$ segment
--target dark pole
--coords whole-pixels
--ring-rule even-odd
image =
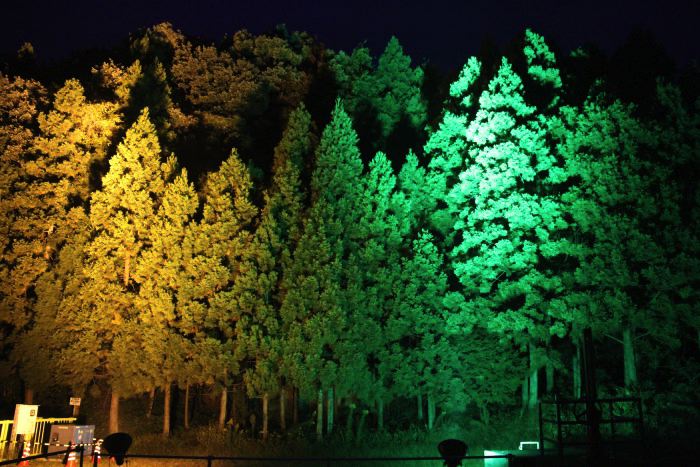
[[[586,413],[587,441],[590,458],[594,459],[599,457],[600,439],[600,434],[599,425],[600,415],[596,407],[595,402],[597,398],[595,370],[596,371],[592,334],[591,328],[584,329],[584,361],[585,369]]]

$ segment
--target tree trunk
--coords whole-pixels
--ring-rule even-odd
[[[280,428],[281,432],[286,432],[286,414],[287,392],[285,387],[282,387],[280,391]]]
[[[632,329],[627,325],[623,330],[623,342],[624,364],[624,381],[625,387],[629,392],[635,389],[637,385],[637,376],[635,356],[634,345],[634,339]]]
[[[266,391],[263,395],[262,400],[263,423],[262,430],[262,439],[267,441],[269,430],[269,424],[268,426],[269,418],[269,395]]]
[[[555,370],[553,365],[549,359],[545,367],[546,373],[546,394],[551,396],[554,390],[554,386]]]
[[[149,392],[149,397],[146,415],[147,418],[151,418],[153,409],[154,404],[156,389],[152,388]]]
[[[317,404],[317,408],[316,431],[316,435],[317,441],[321,441],[323,438],[323,424],[324,420],[323,413],[323,390],[319,389],[318,393]]]
[[[428,429],[429,431],[433,429],[435,418],[435,404],[433,396],[430,391],[427,395],[427,413]]]
[[[164,407],[163,426],[162,433],[163,437],[168,437],[170,433],[170,421],[171,399],[171,386],[173,386],[169,383],[164,386]]]
[[[537,363],[535,359],[536,352],[536,348],[534,344],[530,343],[529,349],[530,357],[530,373],[528,405],[528,410],[532,413],[536,409],[538,401],[538,372]]]
[[[219,416],[218,425],[221,430],[225,429],[226,418],[227,410],[227,388],[223,387],[221,392],[219,412]]]
[[[417,395],[417,420],[422,424],[423,418],[424,420],[423,411],[423,403],[422,394],[419,392]]]
[[[522,381],[521,388],[521,415],[525,413],[527,411],[528,397],[528,391],[529,379],[526,375]]]
[[[333,432],[334,418],[335,407],[334,398],[334,390],[335,389],[331,388],[327,390],[327,424],[326,431],[329,435]]]
[[[293,423],[295,426],[298,425],[299,421],[299,413],[298,409],[299,393],[298,388],[294,387],[292,389],[293,415]]]
[[[381,432],[384,428],[384,404],[382,399],[380,398],[377,402],[377,430]]]
[[[486,425],[488,426],[490,422],[490,413],[488,409],[488,405],[486,403],[482,403],[479,408],[481,421]]]
[[[361,441],[363,434],[364,427],[366,418],[368,414],[368,410],[364,409],[361,414],[357,427],[356,441],[359,442]]]
[[[356,407],[356,403],[350,402],[348,406],[348,413],[346,421],[346,426],[345,430],[348,438],[349,440],[352,435],[353,431],[354,411]]]
[[[32,388],[25,386],[24,393],[24,404],[31,405],[33,405],[33,402],[34,392]]]
[[[580,345],[577,340],[575,347],[575,352],[573,356],[572,366],[573,378],[573,395],[574,399],[581,399],[581,359],[580,355],[581,351]]]
[[[108,429],[110,434],[113,433],[119,432],[119,399],[120,397],[118,391],[112,390],[111,396]]]
[[[189,408],[190,396],[190,385],[188,381],[185,386],[185,390],[184,411],[184,429],[187,430],[189,429],[190,412]]]

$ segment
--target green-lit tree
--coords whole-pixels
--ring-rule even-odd
[[[302,211],[303,207],[300,177],[300,166],[312,149],[310,129],[311,121],[310,116],[303,106],[291,113],[287,128],[275,152],[272,187],[265,193],[265,206],[250,246],[244,254],[240,277],[234,285],[234,293],[239,321],[236,327],[238,359],[252,361],[251,365],[244,369],[244,379],[251,396],[261,395],[263,399],[263,438],[268,436],[268,409],[270,396],[279,393],[280,401],[280,424],[283,431],[286,427],[286,390],[281,379],[289,377],[284,368],[283,343],[285,339],[280,311],[286,292],[283,286],[283,279],[290,268],[292,254],[301,234]]]
[[[444,235],[450,235],[455,221],[454,213],[449,210],[446,200],[449,190],[459,182],[459,175],[464,168],[467,145],[467,125],[474,119],[478,102],[475,93],[475,85],[481,73],[481,64],[477,58],[471,57],[460,72],[458,79],[450,87],[450,98],[455,101],[454,110],[446,110],[437,130],[431,133],[425,146],[424,151],[428,158],[428,175],[424,182],[426,186],[425,190],[431,193],[425,204],[426,217],[430,220],[435,229]],[[413,185],[419,185],[417,180]]]
[[[610,336],[622,344],[625,388],[632,390],[638,386],[636,344],[637,335],[646,334],[669,345],[674,345],[674,284],[679,285],[678,277],[669,268],[666,249],[676,242],[662,236],[675,221],[674,207],[665,200],[664,191],[645,154],[657,145],[655,133],[647,130],[633,114],[633,109],[618,102],[607,102],[603,96],[587,100],[582,109],[568,107],[562,108],[561,126],[552,129],[552,134],[562,142],[558,146],[566,163],[565,171],[576,179],[562,197],[565,207],[564,213],[571,220],[575,237],[572,255],[577,262],[567,298],[566,313],[577,330],[590,325],[597,334]],[[673,183],[667,177],[661,176],[665,184]]]
[[[427,429],[432,429],[434,424],[437,404],[444,403],[450,394],[450,385],[452,377],[450,365],[453,354],[445,332],[447,312],[446,300],[447,288],[447,278],[442,268],[442,257],[428,232],[422,231],[412,243],[410,253],[401,259],[399,275],[394,288],[395,298],[392,313],[387,317],[386,330],[387,346],[390,352],[389,357],[392,361],[391,370],[394,374],[395,391],[403,395],[417,397],[418,405],[418,418],[422,419],[423,397],[427,397]]]
[[[410,149],[416,150],[423,139],[423,131],[427,116],[426,104],[421,94],[421,88],[423,84],[423,71],[421,67],[411,68],[411,58],[405,54],[398,40],[392,36],[375,66],[369,51],[366,47],[358,47],[349,55],[340,51],[333,59],[331,64],[335,73],[340,95],[346,103],[347,110],[357,123],[362,147],[372,151],[381,150],[388,151],[392,158],[403,156]]]
[[[407,208],[401,203],[405,198],[396,193],[396,179],[390,162],[384,154],[379,151],[369,164],[368,171],[361,180],[362,190],[357,208],[359,213],[357,235],[350,239],[353,243],[348,257],[344,264],[344,308],[351,324],[345,337],[344,364],[354,383],[353,397],[366,404],[377,405],[378,428],[383,429],[384,405],[390,402],[396,394],[393,390],[392,373],[395,360],[391,359],[385,336],[385,329],[393,308],[394,294],[399,275],[401,248],[409,231],[410,224],[403,210]]]
[[[459,176],[459,182],[452,187],[447,198],[448,209],[458,217],[454,227],[458,240],[451,252],[455,273],[462,285],[471,311],[479,314],[487,329],[512,337],[529,347],[530,361],[529,393],[528,406],[533,408],[537,400],[537,371],[541,362],[538,344],[547,341],[551,335],[566,335],[566,327],[549,308],[551,299],[562,291],[561,279],[547,262],[565,252],[567,242],[559,235],[568,227],[557,199],[550,194],[549,186],[556,182],[555,160],[548,147],[545,128],[535,113],[535,108],[524,102],[522,81],[513,71],[507,60],[503,59],[499,71],[479,98],[479,109],[467,128],[465,162]]]
[[[346,316],[339,284],[346,282],[343,278],[343,262],[351,251],[353,239],[357,238],[361,187],[357,183],[362,173],[362,163],[357,145],[357,138],[348,115],[338,102],[316,150],[316,162],[311,182],[312,194],[312,206],[290,268],[284,287],[287,292],[282,308],[282,317],[289,332],[289,349],[285,352],[291,360],[290,366],[295,383],[307,394],[319,391],[319,403],[317,433],[320,438],[323,434],[323,391],[328,390],[332,399],[335,384],[349,384],[350,378],[339,378],[339,366],[338,350],[345,331]],[[329,411],[328,418],[331,428],[333,416]]]

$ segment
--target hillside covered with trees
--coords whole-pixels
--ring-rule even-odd
[[[676,71],[650,37],[638,34],[609,59],[591,46],[563,53],[529,29],[502,51],[486,48],[453,74],[413,61],[394,37],[379,54],[361,45],[349,52],[329,50],[309,34],[283,29],[259,36],[241,30],[215,44],[201,42],[164,23],[133,34],[124,46],[51,64],[38,62],[29,43],[3,65],[0,87],[0,408],[6,417],[18,401],[45,403],[72,395],[109,399],[109,432],[119,431],[119,401],[163,394],[163,434],[170,434],[172,401],[177,395],[185,413],[177,419],[188,428],[195,400],[207,400],[211,422],[221,427],[258,423],[263,438],[312,419],[316,437],[412,424],[431,429],[445,414],[465,412],[487,425],[494,414],[532,412],[542,398],[581,396],[582,333],[591,327],[599,356],[599,392],[610,395],[642,395],[653,428],[679,434],[698,419],[700,361],[700,106],[697,68]]]

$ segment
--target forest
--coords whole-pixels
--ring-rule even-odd
[[[609,58],[592,44],[563,52],[529,28],[501,49],[489,43],[452,73],[411,59],[394,37],[379,54],[360,44],[351,52],[330,50],[310,34],[278,28],[260,36],[243,30],[210,44],[164,23],[133,33],[117,48],[82,53],[60,62],[41,63],[29,42],[0,65],[0,418],[11,418],[15,403],[66,404],[69,395],[105,401],[106,432],[120,431],[120,401],[161,399],[162,435],[170,435],[176,406],[178,425],[189,428],[193,407],[208,416],[199,422],[223,429],[253,426],[251,433],[264,439],[305,423],[314,439],[362,430],[396,430],[412,425],[428,430],[455,412],[489,426],[497,416],[533,412],[541,399],[582,396],[582,334],[591,328],[597,352],[599,394],[641,396],[651,428],[672,436],[698,433],[700,358],[700,76],[697,64],[678,70],[650,35],[638,32]]]

